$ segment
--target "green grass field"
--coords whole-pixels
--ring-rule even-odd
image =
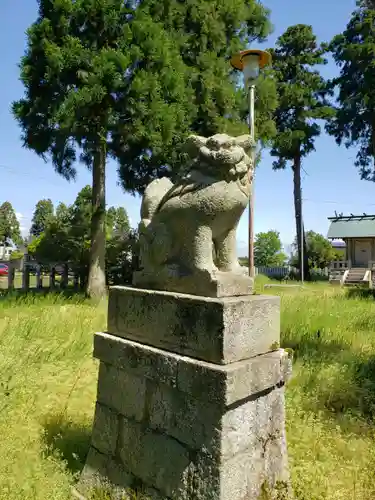
[[[40,295],[29,299],[5,297],[0,302],[0,500],[70,500],[70,487],[82,467],[89,444],[97,381],[97,364],[92,358],[92,334],[105,328],[106,318],[105,304],[100,309],[79,298],[68,299],[58,295]],[[375,302],[373,298],[351,298],[341,291],[322,284],[303,288],[270,288],[266,292],[282,295],[282,345],[293,349],[295,357],[293,377],[287,388],[287,431],[291,470],[296,500],[373,500],[375,495]],[[258,292],[263,288],[261,279],[258,283]]]

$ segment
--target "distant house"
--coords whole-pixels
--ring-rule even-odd
[[[345,241],[339,240],[335,240],[331,242],[332,246],[335,250],[344,250],[346,249],[346,245]]]
[[[10,240],[8,240],[8,241],[0,243],[0,260],[8,261],[9,260],[12,253],[14,251],[18,250],[18,247]]]
[[[12,254],[13,249],[3,244],[0,244],[0,260],[9,260],[10,258],[11,252]]]
[[[372,286],[373,280],[375,283],[375,215],[366,215],[368,214],[356,215],[351,214],[347,216],[341,215],[329,218],[330,225],[327,237],[334,242],[333,244],[334,248],[344,249],[342,260],[338,260],[331,263],[331,272],[330,277],[331,281],[338,281],[342,284],[349,285],[359,285],[357,284]]]

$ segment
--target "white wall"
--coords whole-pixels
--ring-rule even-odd
[[[13,247],[0,245],[0,260],[9,260],[12,252],[13,251],[17,249]]]

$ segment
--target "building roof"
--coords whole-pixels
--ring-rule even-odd
[[[368,237],[375,237],[375,215],[370,215],[364,214],[362,215],[355,215],[330,217],[329,219],[331,223],[329,229],[327,237],[330,239],[359,238]]]

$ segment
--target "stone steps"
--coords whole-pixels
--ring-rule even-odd
[[[351,268],[345,280],[344,286],[352,286],[365,284],[363,282],[367,269],[363,268]]]

